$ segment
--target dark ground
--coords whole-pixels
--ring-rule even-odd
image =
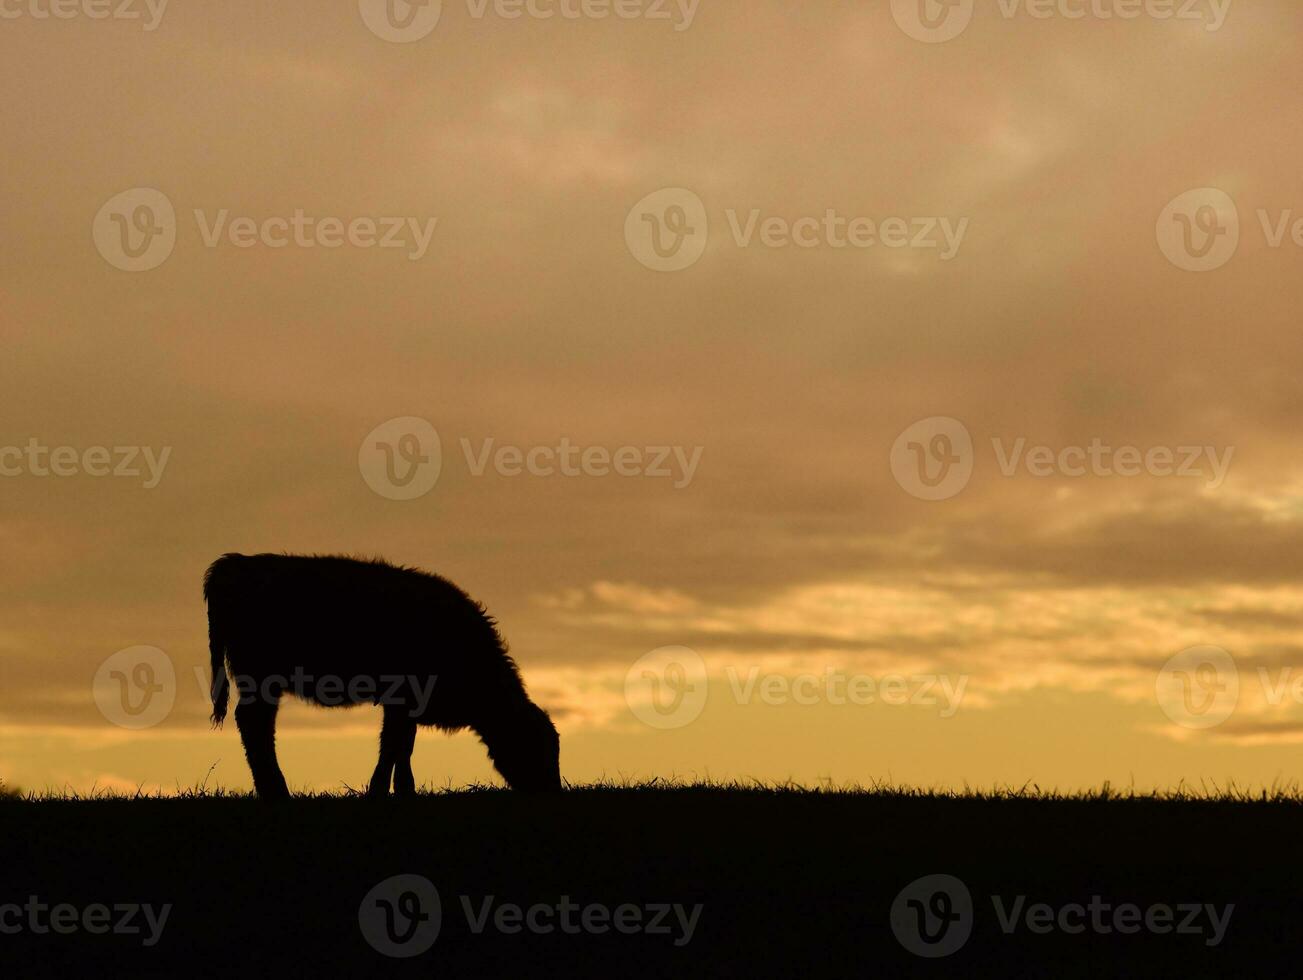
[[[276,806],[223,795],[186,799],[0,800],[0,903],[136,903],[173,906],[156,946],[144,948],[144,934],[34,934],[20,912],[22,931],[0,935],[0,960],[6,975],[336,976],[343,975],[744,976],[1015,975],[1174,976],[1296,974],[1301,950],[1303,807],[1296,801],[993,798],[696,788],[579,789],[549,800],[496,791],[432,794],[410,801],[315,796]],[[1235,905],[1221,944],[1211,948],[1207,914],[1198,916],[1199,934],[1029,932],[1025,923],[1005,934],[991,896],[1006,903],[1107,903]],[[703,905],[690,942],[671,912],[669,934],[472,931],[460,899],[464,894],[477,912],[488,895],[497,903],[591,905]],[[972,932],[962,949],[931,961],[907,951],[890,926],[893,900],[910,881],[939,872],[960,878],[973,897]],[[437,887],[443,916],[434,945],[412,959],[389,958],[367,944],[358,916],[364,897],[384,879],[397,874],[421,875]]]

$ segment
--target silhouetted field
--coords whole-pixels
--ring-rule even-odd
[[[654,785],[582,787],[554,797],[530,797],[494,789],[428,793],[408,802],[321,794],[274,805],[227,793],[193,793],[174,798],[0,798],[1,902],[24,907],[4,912],[0,949],[15,975],[151,974],[260,976],[277,969],[294,976],[503,974],[624,976],[965,975],[1242,975],[1290,966],[1302,941],[1297,927],[1303,812],[1297,793],[1143,796],[1102,793],[1072,798],[1032,792],[954,795],[886,791],[824,792],[782,788]],[[950,956],[930,960],[907,950],[892,925],[893,902],[910,883],[930,875],[953,875],[971,897],[972,915],[963,922],[959,895],[926,882],[897,902],[898,926],[925,952],[968,936]],[[85,909],[130,904],[170,909],[160,931],[143,912],[133,917],[140,931],[87,932]],[[67,903],[63,934],[34,932],[29,896],[48,907]],[[367,941],[383,925],[390,940],[428,948],[409,958],[390,958]],[[437,889],[439,911],[411,878],[381,885],[397,875],[420,875]],[[922,909],[960,920],[926,919]]]

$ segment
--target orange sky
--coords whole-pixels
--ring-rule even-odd
[[[1303,475],[1299,385],[1303,194],[1298,4],[1280,0],[1194,3],[1196,18],[1098,17],[1089,6],[982,1],[949,41],[917,40],[908,4],[743,2],[625,3],[626,17],[503,16],[490,3],[444,0],[427,35],[402,42],[379,36],[374,4],[157,2],[137,19],[43,16],[49,0],[0,1],[0,123],[7,138],[0,184],[0,673],[0,776],[23,787],[194,784],[250,785],[233,725],[216,734],[205,725],[203,568],[223,551],[374,553],[450,576],[496,613],[535,697],[559,719],[567,777],[672,774],[942,785],[1263,782],[1303,775],[1303,708],[1289,683],[1303,672]],[[281,759],[292,786],[359,785],[369,773],[378,721],[371,709],[325,713],[294,704],[282,714]],[[118,650],[158,647],[176,672],[171,711],[139,731],[115,725],[91,695],[97,668]],[[1238,668],[1235,710],[1207,728],[1173,723],[1162,667],[1182,649],[1207,645],[1228,650]],[[668,645],[693,650],[708,681],[698,715],[667,728],[647,726],[641,657]],[[492,775],[475,740],[425,733],[416,743],[417,780],[459,783]],[[391,499],[379,439],[430,455],[432,430],[441,451],[414,499]],[[909,472],[932,449],[957,452],[959,486],[929,492]],[[137,261],[114,244],[150,225],[137,206],[158,203],[156,251]],[[92,475],[108,465],[88,448],[136,447],[136,475]],[[1130,477],[1119,446],[1157,455]],[[1187,446],[1206,453],[1178,475]]]

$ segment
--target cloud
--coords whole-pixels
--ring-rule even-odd
[[[7,261],[0,270],[6,446],[36,436],[51,444],[173,446],[166,478],[153,492],[113,480],[0,478],[0,648],[12,730],[99,725],[88,687],[98,662],[129,644],[159,645],[184,673],[207,658],[200,575],[228,550],[374,553],[449,575],[498,615],[530,682],[576,731],[615,723],[622,668],[652,647],[686,642],[716,663],[845,664],[868,670],[966,670],[991,702],[1028,690],[1096,691],[1134,707],[1153,701],[1153,671],[1184,645],[1218,642],[1252,669],[1293,663],[1302,623],[1303,476],[1296,316],[1303,298],[1296,251],[1265,246],[1254,213],[1293,208],[1302,137],[1280,123],[1281,94],[1303,90],[1303,66],[1285,43],[1301,14],[1284,0],[1241,6],[1216,36],[1147,18],[1102,29],[1064,19],[991,21],[977,34],[928,51],[897,32],[885,6],[755,3],[713,6],[685,33],[609,21],[562,25],[446,17],[428,43],[388,46],[366,32],[351,5],[178,7],[157,35],[93,33],[100,25],[9,24],[0,78],[24,96],[0,103],[0,127],[19,134],[0,179]],[[427,259],[344,250],[206,248],[190,221],[196,208],[264,218],[294,213],[439,217]],[[682,491],[653,480],[474,477],[459,456],[460,438],[516,444],[704,447],[696,479]],[[778,216],[950,216],[971,222],[955,260],[884,250],[740,248],[728,231],[727,211]],[[1234,447],[1227,483],[1211,492],[1199,480],[1002,476],[990,447],[994,438],[1039,444]],[[1213,277],[1173,268],[1155,245],[1154,219],[1177,193],[1210,183],[1233,194],[1245,219],[1240,253]],[[108,197],[141,184],[162,189],[182,220],[175,254],[152,274],[125,276],[94,254],[88,222]],[[444,470],[431,496],[398,507],[368,491],[355,466],[360,439],[382,421],[408,414],[428,418],[444,439]],[[712,232],[705,256],[686,272],[655,276],[632,259],[621,232],[631,205],[664,186],[688,186],[706,202]],[[980,452],[971,484],[952,501],[920,503],[895,484],[887,459],[898,433],[936,414],[963,420]],[[203,731],[203,694],[187,680],[172,726]]]

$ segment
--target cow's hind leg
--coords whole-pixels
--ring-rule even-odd
[[[380,738],[379,759],[368,788],[368,795],[373,797],[388,796],[391,776],[393,776],[395,794],[402,796],[412,795],[416,789],[410,763],[416,731],[416,723],[406,706],[399,704],[385,705]]]
[[[235,710],[235,717],[258,796],[263,799],[279,799],[289,797],[288,789],[276,758],[274,730],[279,701],[270,701],[256,696],[246,700],[242,698]]]

